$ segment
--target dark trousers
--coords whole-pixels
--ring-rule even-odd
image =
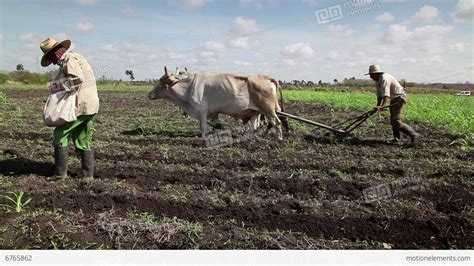
[[[401,132],[402,132],[407,135],[411,138],[415,137],[416,133],[412,127],[402,122],[403,114],[403,108],[406,103],[406,102],[403,98],[399,97],[396,98],[391,100],[390,105],[391,103],[390,110],[390,119],[392,127],[394,139],[400,140],[401,136]]]

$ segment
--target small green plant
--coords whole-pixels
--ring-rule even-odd
[[[6,212],[10,212],[14,211],[18,213],[20,213],[24,208],[32,199],[33,198],[29,198],[25,201],[23,201],[24,192],[20,191],[18,194],[14,192],[7,192],[6,195],[1,196],[12,203],[14,203],[9,205],[5,204],[0,204],[0,208],[1,208]]]
[[[146,136],[155,134],[155,131],[151,128],[149,127],[149,123],[143,118],[137,118],[135,122],[136,129],[136,133],[140,135]]]
[[[2,103],[6,102],[7,98],[8,97],[4,94],[6,93],[0,92],[0,103]]]

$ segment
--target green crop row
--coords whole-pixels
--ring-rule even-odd
[[[404,111],[407,119],[423,122],[446,129],[455,134],[474,134],[474,99],[470,97],[463,97],[441,94],[413,94],[409,96],[409,101]],[[376,105],[376,97],[374,93],[360,92],[337,92],[315,91],[299,91],[294,90],[290,91],[284,91],[284,100],[295,100],[318,103],[325,103],[330,105],[339,110],[349,110],[353,109],[368,110],[372,108]]]

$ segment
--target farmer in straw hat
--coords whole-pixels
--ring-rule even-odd
[[[47,178],[47,180],[54,181],[67,177],[68,161],[68,142],[70,138],[73,141],[76,149],[81,155],[83,174],[83,178],[93,178],[94,168],[94,154],[92,149],[93,121],[94,116],[98,113],[99,107],[99,102],[95,78],[91,67],[84,58],[79,54],[68,50],[71,45],[71,40],[66,40],[59,42],[52,38],[48,38],[39,44],[41,49],[44,54],[41,61],[42,67],[47,67],[52,63],[60,67],[53,82],[49,85],[48,89],[51,93],[63,90],[69,91],[72,90],[77,90],[76,107],[77,120],[55,128],[53,135],[53,140],[55,163],[55,172],[53,176]]]
[[[410,137],[410,142],[407,147],[415,147],[417,139],[419,135],[408,125],[402,122],[402,115],[403,107],[407,101],[407,96],[404,87],[402,87],[396,78],[389,74],[382,71],[378,65],[371,65],[369,68],[369,72],[364,75],[370,75],[371,79],[375,81],[376,85],[377,104],[375,110],[380,111],[387,103],[387,99],[390,98],[390,119],[392,127],[394,139],[391,142],[391,144],[401,144],[401,132],[402,132]]]

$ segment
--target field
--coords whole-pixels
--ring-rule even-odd
[[[409,104],[405,112],[405,117],[410,120],[422,121],[446,130],[456,134],[460,134],[469,135],[474,133],[474,102],[471,97],[461,97],[453,95],[443,94],[432,95],[428,94],[409,94]],[[285,99],[319,103],[327,103],[339,110],[347,110],[356,108],[363,110],[369,110],[375,106],[376,100],[374,93],[353,92],[351,93],[336,93],[328,91],[303,91],[293,90],[285,92]]]
[[[260,132],[253,138],[224,147],[207,148],[195,121],[181,115],[178,109],[165,101],[147,101],[147,89],[130,90],[100,90],[101,110],[95,121],[96,179],[90,182],[77,179],[81,164],[70,146],[70,179],[52,183],[43,179],[52,173],[53,149],[51,145],[52,129],[44,127],[41,120],[42,105],[47,95],[45,90],[29,89],[1,89],[7,98],[0,106],[0,194],[25,192],[23,201],[32,198],[19,212],[0,211],[0,247],[7,249],[265,249],[472,249],[474,245],[473,189],[474,155],[470,142],[473,132],[472,98],[461,99],[443,95],[412,95],[407,111],[408,121],[422,136],[419,147],[411,149],[383,144],[391,137],[391,130],[386,114],[375,116],[355,132],[355,137],[342,140],[329,136],[323,131],[291,121],[293,132],[286,134],[281,142]],[[349,94],[289,91],[285,93],[287,112],[325,123],[332,124],[373,106],[373,94],[359,93],[350,95],[351,99],[342,99]],[[223,119],[226,128],[238,127],[238,123],[229,119]],[[367,191],[377,191],[378,197],[366,199]],[[3,197],[0,204],[10,204]]]

